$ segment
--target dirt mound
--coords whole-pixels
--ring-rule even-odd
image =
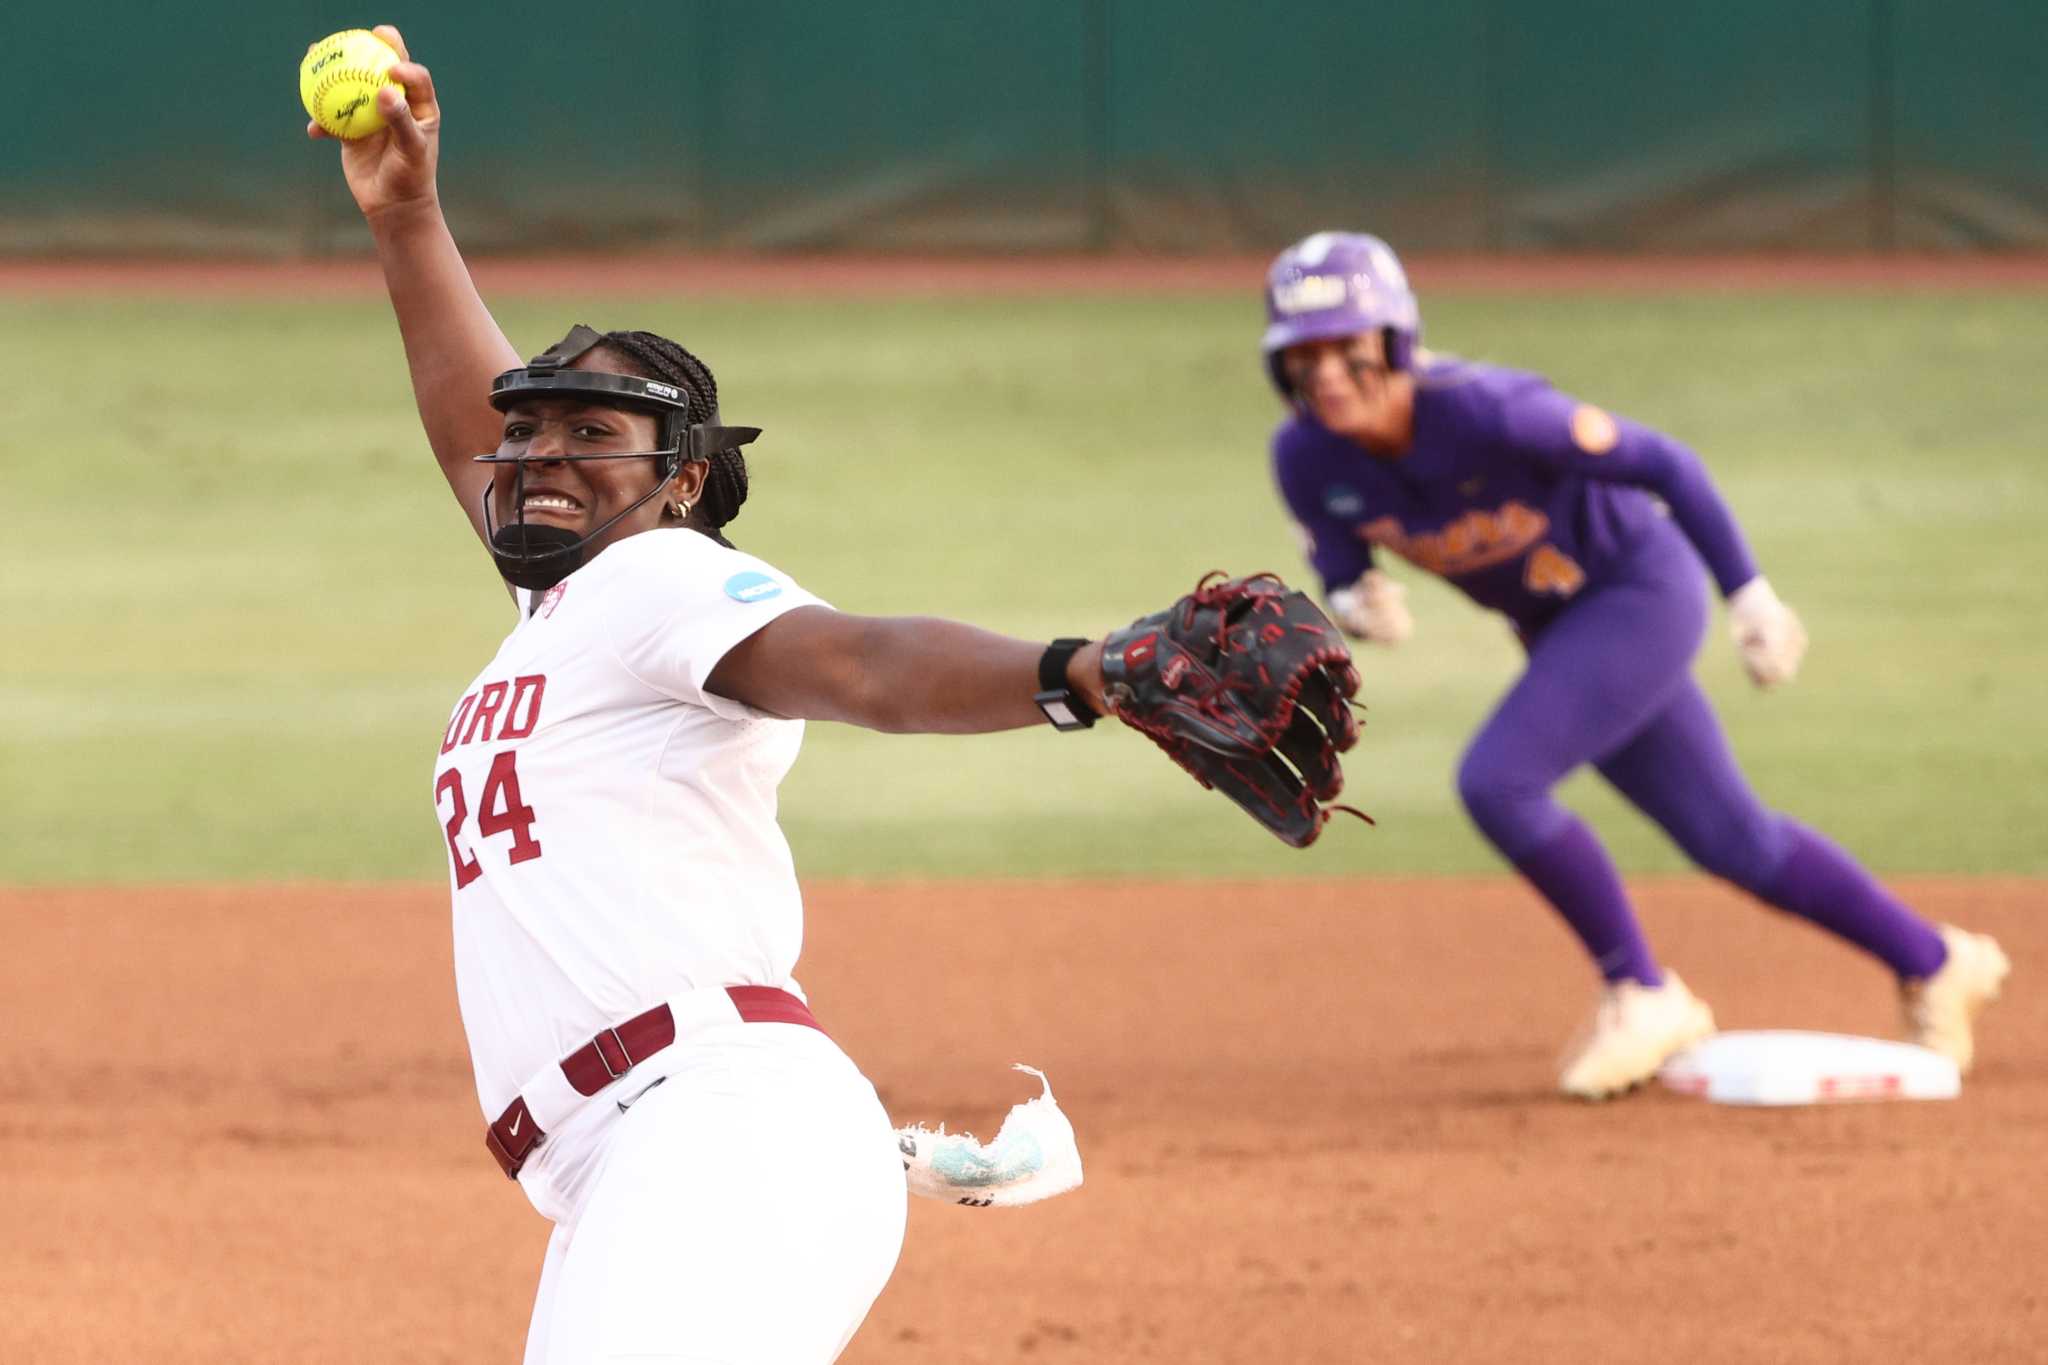
[[[1592,978],[1550,913],[1509,882],[1373,882],[1339,884],[814,886],[802,978],[823,1021],[877,1082],[898,1121],[942,1119],[989,1136],[1005,1107],[1035,1089],[1009,1062],[1046,1067],[1078,1129],[1089,1173],[1082,1191],[1034,1209],[984,1211],[917,1204],[899,1272],[845,1359],[852,1362],[1441,1361],[2032,1359],[2045,1332],[2038,1137],[2048,1123],[2048,998],[2033,985],[2048,957],[2048,886],[2019,880],[1905,885],[1928,913],[1996,933],[2014,957],[2016,986],[1987,1019],[1979,1067],[1958,1103],[1743,1112],[1651,1093],[1598,1109],[1551,1098],[1551,1059],[1590,1001]],[[486,1158],[453,996],[444,892],[435,887],[297,887],[1,891],[0,1188],[10,1227],[0,1246],[0,1358],[10,1362],[516,1362],[547,1229]],[[1653,939],[1730,1027],[1808,1027],[1888,1034],[1896,1022],[1890,983],[1878,968],[1810,931],[1700,882],[1641,887]]]

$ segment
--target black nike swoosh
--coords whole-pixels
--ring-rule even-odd
[[[631,1099],[616,1101],[619,1112],[623,1114],[635,1103],[653,1089],[664,1083],[668,1077],[664,1076],[656,1079],[637,1093]]]

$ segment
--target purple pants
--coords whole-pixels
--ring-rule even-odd
[[[1528,666],[1469,745],[1458,772],[1459,795],[1482,832],[1563,915],[1609,980],[1632,979],[1653,985],[1661,978],[1611,862],[1589,829],[1551,795],[1556,784],[1580,765],[1590,762],[1623,796],[1666,831],[1693,862],[1782,910],[1797,914],[1869,950],[1906,978],[1929,975],[1946,957],[1937,932],[1891,896],[1845,853],[1824,838],[1761,804],[1739,770],[1722,729],[1690,671],[1708,619],[1707,582],[1696,554],[1676,528],[1661,522],[1635,546],[1621,568],[1587,589],[1528,643]]]

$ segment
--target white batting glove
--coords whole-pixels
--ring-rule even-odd
[[[1374,568],[1366,572],[1353,584],[1332,590],[1327,598],[1332,617],[1346,633],[1356,638],[1391,646],[1405,641],[1413,632],[1413,619],[1405,603],[1406,587]]]
[[[1731,634],[1749,677],[1756,686],[1767,689],[1795,677],[1808,644],[1807,634],[1797,615],[1780,600],[1766,578],[1759,575],[1731,594],[1727,600]]]

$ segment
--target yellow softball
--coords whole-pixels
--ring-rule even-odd
[[[389,68],[400,59],[398,53],[376,34],[364,29],[350,29],[333,34],[310,45],[300,65],[300,93],[307,112],[328,134],[345,139],[363,138],[385,127],[385,120],[377,108],[376,93],[385,84],[399,84],[389,76]]]

